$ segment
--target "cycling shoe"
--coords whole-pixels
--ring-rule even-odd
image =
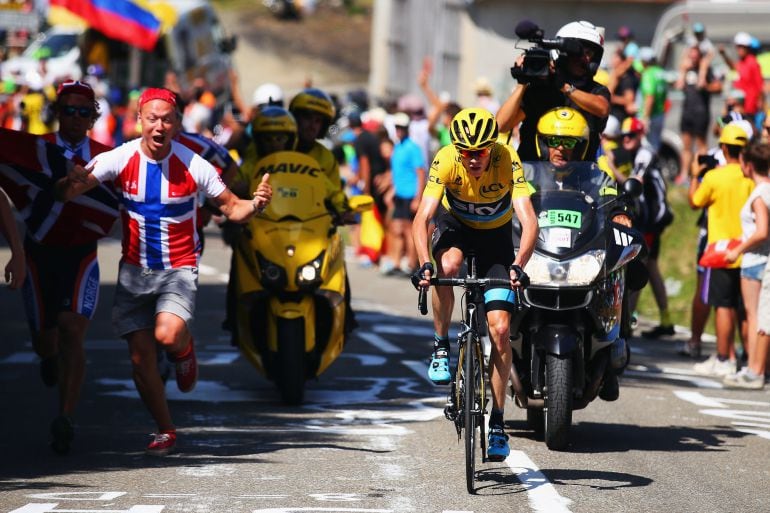
[[[489,461],[497,462],[505,460],[510,455],[510,449],[508,445],[508,437],[501,428],[491,428],[488,435],[488,440],[487,457]]]
[[[441,349],[434,352],[428,369],[428,377],[434,384],[441,385],[449,384],[451,380],[451,374],[449,370],[449,356],[447,351]]]

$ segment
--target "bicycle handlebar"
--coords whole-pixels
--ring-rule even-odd
[[[504,278],[473,278],[431,277],[429,281],[432,286],[458,286],[466,288],[483,288],[488,286],[499,287],[510,287],[510,279]],[[427,306],[427,287],[419,287],[418,300],[418,307],[419,311],[422,315],[426,315],[428,311]],[[519,289],[514,289],[516,307],[521,304]]]

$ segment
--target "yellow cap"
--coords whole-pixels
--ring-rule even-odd
[[[739,146],[746,146],[748,142],[748,136],[745,130],[735,123],[730,122],[722,130],[719,140],[719,144],[723,144]]]

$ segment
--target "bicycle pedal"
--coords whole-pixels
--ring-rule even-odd
[[[444,415],[447,420],[451,421],[455,421],[457,417],[457,413],[456,408],[452,405],[447,405],[444,409]]]

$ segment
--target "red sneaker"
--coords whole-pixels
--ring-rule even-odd
[[[147,447],[145,451],[146,454],[154,456],[164,456],[169,454],[175,450],[176,438],[176,431],[165,431],[156,434],[152,434],[153,440]]]
[[[197,360],[195,354],[193,338],[192,337],[187,348],[180,353],[173,356],[173,360],[175,363],[175,371],[178,388],[181,392],[186,393],[193,390],[197,382],[198,370]]]

